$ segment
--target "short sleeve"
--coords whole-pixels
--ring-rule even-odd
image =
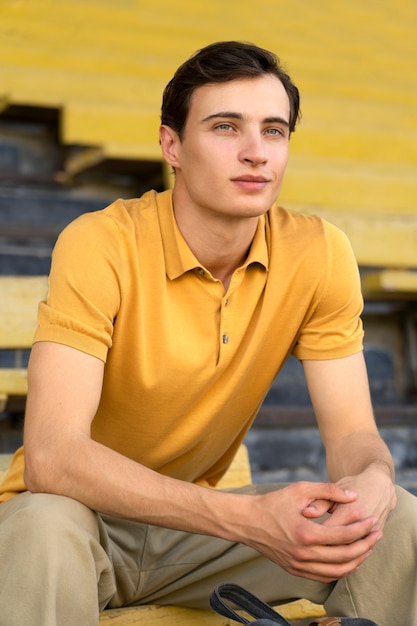
[[[315,294],[315,302],[310,314],[302,328],[292,354],[299,359],[326,359],[339,358],[353,354],[362,350],[363,344],[363,329],[361,317],[363,302],[359,271],[350,242],[343,232],[331,224],[324,222],[321,260],[323,264],[320,283]]]
[[[112,343],[113,325],[120,305],[121,291],[120,281],[121,261],[119,228],[117,222],[103,212],[86,213],[66,227],[59,237],[53,252],[47,300],[39,304],[38,327],[33,341],[52,341],[70,346],[97,357],[105,361]]]

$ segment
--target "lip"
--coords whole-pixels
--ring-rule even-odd
[[[257,176],[246,174],[248,175],[244,175],[236,177],[232,179],[235,182],[256,182],[263,183],[268,182],[268,179],[262,176]]]
[[[243,175],[232,179],[232,182],[244,189],[249,190],[260,190],[264,188],[268,184],[269,180],[263,176]]]

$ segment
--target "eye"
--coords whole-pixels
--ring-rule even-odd
[[[265,134],[267,135],[276,136],[280,136],[284,137],[286,136],[286,132],[284,129],[275,127],[273,128],[269,128],[264,131]]]
[[[228,131],[233,130],[233,126],[229,123],[225,122],[224,122],[217,124],[215,127],[215,129],[223,131]]]

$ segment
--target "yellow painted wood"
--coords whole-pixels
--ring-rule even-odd
[[[217,485],[217,487],[221,489],[226,488],[231,488],[251,484],[252,480],[250,464],[247,447],[243,445],[239,447],[239,448],[230,467],[227,472]]]
[[[417,191],[417,157],[414,161],[391,163],[357,159],[349,159],[336,155],[326,157],[319,154],[307,156],[299,155],[294,152],[290,159],[281,196],[280,203],[291,208],[298,206],[321,213],[336,213],[341,210],[359,214],[363,213],[390,217],[401,216],[408,217],[414,226],[417,221],[417,208],[414,195]]]
[[[388,298],[392,297],[399,298],[417,298],[417,271],[397,270],[385,270],[383,271],[370,273],[365,275],[362,280],[362,285],[365,298],[371,299],[374,298]]]
[[[9,107],[10,103],[7,97],[3,95],[4,96],[0,96],[0,114]]]
[[[292,157],[282,194],[282,203],[292,208],[298,206],[319,212],[347,211],[413,217],[413,227],[417,218],[416,193],[417,147],[417,86],[413,78],[417,61],[417,40],[415,33],[417,6],[414,0],[398,0],[395,12],[386,0],[377,4],[373,0],[345,3],[323,0],[307,3],[303,0],[264,0],[261,14],[255,13],[251,0],[231,0],[227,7],[234,16],[234,20],[218,20],[224,9],[221,0],[192,3],[180,0],[173,4],[167,0],[36,0],[4,0],[0,4],[0,98],[3,109],[7,103],[57,107],[61,112],[61,141],[100,147],[105,157],[113,158],[161,160],[157,132],[162,89],[178,65],[197,49],[213,40],[242,39],[276,50],[301,88],[303,119],[291,142]],[[280,37],[276,38],[276,24],[280,24]]]
[[[22,396],[27,396],[27,370],[24,368],[0,368],[0,388],[3,398],[13,395]],[[28,343],[28,348],[31,346]]]
[[[172,606],[162,607],[154,605],[121,609],[115,609],[102,612],[100,616],[100,625],[108,624],[108,626],[194,626],[198,623],[202,626],[236,626],[236,622],[218,615],[210,610],[201,610]],[[305,599],[275,607],[287,620],[295,620],[307,618],[322,617],[325,613],[322,606],[314,604]]]
[[[297,204],[293,209],[296,210],[319,214],[342,229],[349,237],[359,265],[368,267],[407,268],[417,268],[417,220],[412,216],[391,214],[373,213],[364,211],[340,209],[332,210],[328,208],[303,206]]]
[[[305,599],[301,599],[293,602],[278,606],[276,608],[288,621],[298,620],[308,618],[315,618],[325,616],[326,614],[323,606]]]
[[[7,276],[0,276],[0,349],[30,349],[37,322],[37,310],[39,301],[46,297],[48,281],[46,276],[25,277]],[[6,410],[8,395],[27,396],[27,373],[26,368],[19,367],[18,361],[15,368],[0,368],[0,412]]]
[[[0,349],[27,348],[31,346],[37,319],[37,304],[46,297],[48,281],[46,276],[25,277],[9,276],[0,276]]]
[[[1,392],[0,395],[0,413],[4,411],[6,407],[8,398],[8,395],[5,393]]]
[[[95,145],[100,145],[104,155],[110,158],[124,158],[154,160],[161,160],[161,152],[158,140],[158,131],[160,123],[159,114],[160,105],[151,109],[141,105],[98,103],[93,103],[78,101],[73,101],[66,106],[61,126],[63,142],[70,144],[81,143]],[[104,134],[103,129],[107,129]]]
[[[65,160],[65,172],[69,179],[79,173],[102,162],[104,159],[103,149],[95,147],[93,148],[86,148],[81,150],[77,153],[72,155]]]
[[[100,625],[119,626],[192,626],[199,624],[202,626],[229,626],[230,620],[217,615],[213,612],[209,610],[199,610],[172,606],[162,607],[154,605],[120,609],[114,609],[102,612],[100,616]]]

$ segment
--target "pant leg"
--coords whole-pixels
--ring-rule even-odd
[[[132,561],[138,560],[140,571],[137,590],[129,598],[124,596],[125,578],[123,562],[124,556],[116,557],[121,566],[116,568],[118,594],[112,600],[109,606],[120,606],[124,602],[128,604],[173,604],[207,609],[209,597],[215,585],[224,582],[234,582],[247,588],[267,602],[277,604],[293,599],[304,598],[324,604],[329,615],[369,617],[381,626],[416,626],[417,619],[417,498],[398,487],[398,504],[387,520],[383,540],[378,543],[373,553],[355,574],[332,584],[323,584],[292,576],[248,547],[214,538],[172,531],[150,526],[142,528],[141,542],[144,547]],[[123,521],[103,518],[113,543],[120,545],[117,536],[124,525]],[[247,493],[276,489],[280,485],[260,485],[241,490]],[[128,583],[129,593],[133,591]]]
[[[155,603],[207,608],[208,599],[215,585],[227,581],[241,584],[268,602],[274,603],[302,597],[324,604],[330,614],[371,617],[381,626],[413,626],[417,623],[416,596],[417,499],[399,489],[398,505],[386,524],[385,537],[357,573],[337,583],[326,585],[292,576],[248,547],[214,538],[168,530],[95,514],[76,501],[58,496],[24,494],[0,505],[0,626],[97,626],[99,609],[110,599],[110,606]],[[275,489],[278,485],[262,485],[257,491]],[[255,491],[256,487],[249,487],[246,492]]]
[[[216,538],[139,524],[102,515],[112,548],[112,555],[117,587],[117,592],[109,603],[109,607],[116,608],[124,605],[155,604],[168,605],[172,604],[197,608],[208,608],[208,600],[215,586],[222,582],[234,582],[246,587],[266,601],[276,604],[293,599],[306,597],[318,603],[324,603],[334,585],[323,584],[292,576],[249,547]],[[284,485],[251,485],[235,491],[254,494],[274,490]],[[139,566],[139,578],[135,582],[133,569]]]
[[[153,527],[149,529],[148,538],[140,572],[140,583],[136,597],[128,600],[126,604],[146,604],[175,605],[205,609],[209,609],[209,598],[216,585],[225,582],[231,582],[239,584],[264,600],[275,605],[304,597],[318,603],[324,603],[333,585],[323,584],[293,576],[246,546],[239,544],[233,544],[216,538],[175,532]],[[110,601],[109,607],[117,607],[120,597],[115,597]],[[119,593],[123,586],[118,576],[118,585]]]
[[[397,486],[398,503],[396,508],[390,515],[385,526],[383,539],[377,544],[371,557],[366,560],[357,572],[337,583],[325,604],[328,614],[366,617],[373,620],[380,626],[415,626],[417,622],[417,498],[401,488]]]
[[[97,515],[80,503],[69,498],[45,494],[33,494],[25,492],[0,505],[0,626],[97,626],[99,619],[99,605],[104,606],[115,591],[115,584],[110,560],[100,543],[100,530]]]

